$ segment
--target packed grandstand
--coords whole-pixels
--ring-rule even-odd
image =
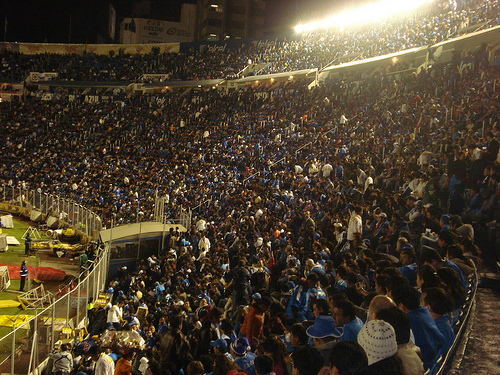
[[[253,83],[235,91],[195,87],[138,94],[119,88],[105,101],[73,99],[100,92],[100,87],[71,87],[54,85],[39,92],[36,84],[25,88],[20,100],[0,104],[2,123],[0,181],[4,186],[29,188],[69,198],[101,214],[104,227],[154,220],[155,197],[166,197],[166,217],[173,222],[183,208],[193,209],[193,222],[186,232],[169,231],[159,255],[137,260],[133,269],[123,268],[109,281],[107,306],[91,309],[87,328],[91,338],[73,348],[74,366],[53,371],[92,372],[92,359],[104,366],[109,354],[116,362],[116,368],[133,374],[261,374],[316,375],[334,368],[341,374],[410,374],[437,373],[461,326],[485,246],[494,243],[500,216],[499,126],[498,117],[500,71],[495,62],[496,45],[478,44],[473,50],[440,63],[438,58],[421,69],[409,63],[394,64],[365,75],[353,69],[311,85],[311,79],[292,77]],[[409,18],[364,29],[312,32],[291,40],[281,39],[272,46],[248,42],[235,51],[99,55],[24,54],[2,50],[1,78],[14,81],[24,80],[30,72],[56,72],[61,81],[112,81],[139,82],[144,73],[167,74],[169,80],[233,79],[251,62],[264,65],[257,75],[316,69],[430,45],[499,25],[498,1],[442,2]]]

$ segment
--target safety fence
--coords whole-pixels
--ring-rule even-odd
[[[110,244],[98,246],[95,241],[88,243],[92,239],[98,239],[101,228],[101,219],[97,214],[73,201],[40,191],[30,190],[26,188],[3,185],[0,189],[0,205],[3,210],[26,217],[38,224],[39,229],[72,226],[84,236],[88,246],[94,246],[94,255],[80,270],[77,277],[60,286],[56,293],[49,292],[42,285],[34,286],[27,292],[20,295],[18,301],[23,310],[15,315],[0,315],[0,372],[15,374],[38,374],[53,347],[59,340],[70,341],[79,341],[86,333],[86,326],[88,322],[88,303],[100,302],[99,295],[105,286],[109,268],[110,256]]]
[[[89,260],[76,279],[65,285],[61,286],[57,294],[47,292],[40,294],[38,301],[26,300],[21,296],[20,301],[26,304],[21,312],[15,316],[4,316],[0,318],[5,320],[2,325],[7,325],[11,328],[1,328],[0,332],[11,329],[0,340],[0,353],[11,353],[8,357],[3,359],[0,369],[3,373],[20,374],[39,374],[44,363],[56,343],[60,340],[66,342],[80,341],[87,333],[86,328],[89,316],[88,304],[100,303],[100,293],[105,285],[109,267],[110,256],[109,245],[107,244],[98,249],[96,256],[93,260]]]
[[[455,334],[455,340],[447,353],[437,360],[433,368],[428,371],[428,375],[444,375],[453,368],[453,363],[459,347],[464,345],[469,327],[473,318],[473,314],[472,312],[475,306],[476,300],[475,299],[479,281],[478,275],[476,271],[473,278],[469,281],[466,293],[466,299],[463,305],[461,306],[459,314],[453,325],[453,329]]]
[[[21,187],[4,185],[0,187],[0,198],[4,206],[6,211],[29,217],[31,221],[39,222],[41,227],[50,228],[57,228],[66,225],[72,226],[78,231],[82,233],[91,239],[97,239],[102,226],[101,218],[97,214],[74,201],[51,194],[46,193],[40,190],[32,190]]]

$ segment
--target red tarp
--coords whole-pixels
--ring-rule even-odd
[[[65,271],[49,267],[35,267],[27,265],[28,269],[31,279],[35,279],[43,281],[63,281],[66,275]],[[12,265],[0,264],[0,266],[7,266],[8,268],[10,279],[15,280],[20,280],[20,265]]]

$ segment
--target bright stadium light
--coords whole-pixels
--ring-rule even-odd
[[[408,13],[420,7],[425,4],[434,0],[381,0],[380,2],[365,5],[357,8],[348,9],[331,17],[325,19],[304,24],[300,24],[295,27],[295,31],[298,33],[310,31],[321,28],[344,27],[351,25],[359,25],[374,22],[400,14]]]

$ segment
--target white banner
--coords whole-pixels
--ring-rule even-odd
[[[34,82],[50,80],[54,79],[58,77],[58,73],[56,72],[46,72],[42,73],[36,72],[30,72],[29,80],[32,82]]]
[[[168,80],[170,74],[143,74],[141,78],[144,82],[145,81],[162,82]]]

